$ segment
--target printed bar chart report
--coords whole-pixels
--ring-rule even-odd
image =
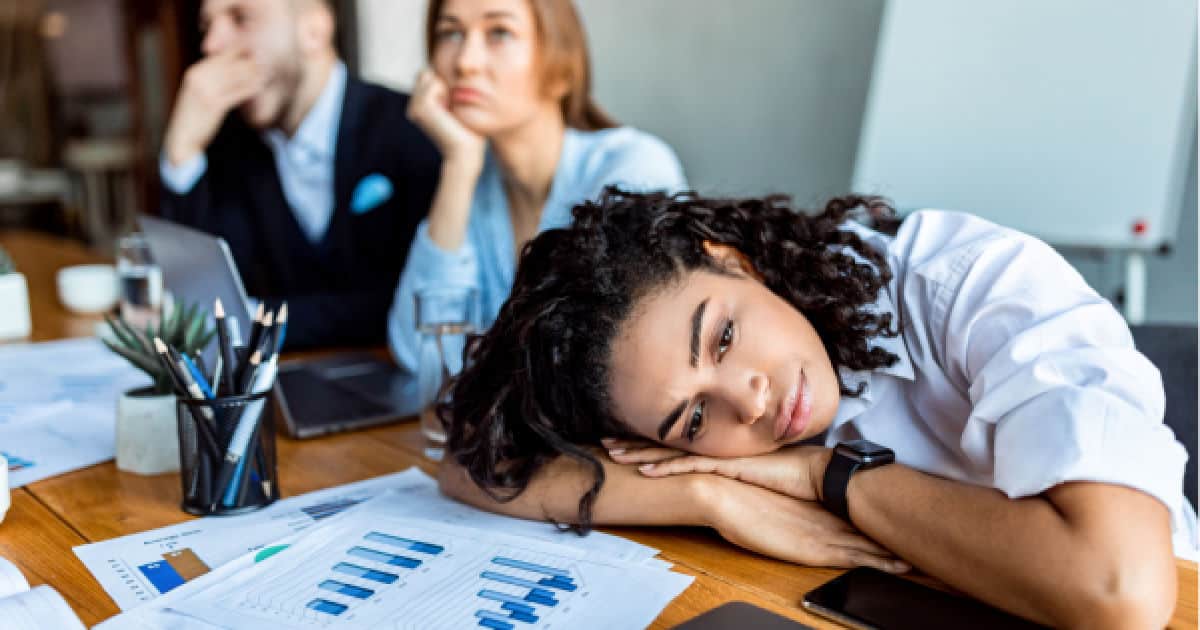
[[[469,529],[420,519],[387,516],[382,497],[311,531],[269,561],[222,577],[206,588],[170,606],[177,612],[220,626],[239,630],[266,627],[292,629],[383,628],[391,630],[423,630],[429,628],[484,628],[488,630],[582,629],[647,625],[690,581],[690,577],[622,560],[606,561],[571,547],[484,530]]]

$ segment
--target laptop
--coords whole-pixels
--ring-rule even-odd
[[[281,427],[289,436],[300,439],[380,425],[411,417],[418,412],[416,378],[393,363],[365,351],[324,356],[317,359],[284,362],[279,365],[275,393]],[[251,306],[230,251],[224,239],[166,220],[144,215],[138,217],[138,223],[148,242],[155,261],[161,268],[165,288],[179,301],[188,304],[199,304],[211,311],[214,298],[220,298],[227,317],[233,320],[233,345],[240,345],[248,336],[252,322]],[[215,344],[206,349],[206,362],[215,362]]]

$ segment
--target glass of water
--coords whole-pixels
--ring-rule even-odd
[[[461,371],[463,352],[467,338],[478,330],[480,308],[477,288],[472,287],[432,287],[419,290],[414,294],[415,322],[421,339],[418,372],[422,411],[420,415],[420,427],[425,440],[425,456],[439,462],[443,455],[446,439],[446,430],[436,412],[437,406],[448,400],[449,386],[452,376]]]
[[[120,297],[120,311],[122,316],[133,325],[142,328],[158,320],[161,312],[163,295],[163,285],[161,269],[153,261],[148,243],[143,234],[134,233],[121,238],[118,243],[117,260],[117,270],[121,288]]]

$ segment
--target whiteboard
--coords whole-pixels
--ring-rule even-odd
[[[928,207],[968,211],[1059,245],[1144,250],[1171,243],[1178,226],[1188,163],[1196,135],[1196,0],[1006,0],[995,2],[952,0],[890,0],[885,8],[853,179],[854,191],[888,195],[902,211]]]

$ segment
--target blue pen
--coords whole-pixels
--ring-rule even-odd
[[[180,358],[181,362],[199,387],[202,393],[209,399],[215,398],[215,394],[203,373],[187,355],[181,353]]]
[[[276,320],[277,331],[276,335],[274,353],[279,354],[282,350],[287,329],[288,313],[287,303],[283,302]]]

